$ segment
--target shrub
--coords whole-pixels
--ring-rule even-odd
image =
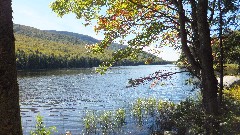
[[[50,135],[57,131],[55,126],[53,126],[46,128],[44,124],[43,123],[43,118],[39,113],[36,117],[36,125],[34,130],[29,132],[31,133],[29,134],[34,135]]]
[[[229,98],[235,101],[236,102],[240,102],[240,85],[236,85],[234,86],[228,90],[225,90],[224,92],[225,96],[224,94],[225,98]]]
[[[125,111],[124,109],[119,109],[115,111],[107,111],[95,113],[93,112],[87,112],[86,115],[83,120],[84,122],[85,127],[87,134],[90,133],[95,132],[96,134],[97,129],[101,129],[97,131],[99,132],[102,131],[102,133],[106,133],[106,134],[111,132],[115,130],[115,129],[119,129],[124,125],[126,116]]]

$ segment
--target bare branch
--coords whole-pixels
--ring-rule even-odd
[[[174,75],[180,73],[188,72],[189,74],[189,71],[183,70],[184,71],[174,72],[168,72],[164,73],[159,70],[159,71],[154,72],[154,73],[149,75],[146,77],[141,78],[137,79],[129,79],[129,85],[125,87],[135,87],[146,82],[147,81],[158,80],[170,78]]]

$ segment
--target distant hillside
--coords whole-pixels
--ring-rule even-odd
[[[28,26],[21,25],[17,24],[14,24],[14,33],[24,35],[30,37],[39,38],[45,40],[55,41],[55,42],[71,44],[76,45],[84,46],[88,44],[92,44],[100,42],[100,40],[98,40],[90,36],[85,35],[71,32],[64,31],[48,30],[41,30]],[[121,49],[126,47],[126,46],[114,43],[107,49],[112,50],[116,50]]]
[[[16,24],[14,24],[14,33],[24,35],[29,37],[40,38],[40,39],[53,41],[61,43],[76,44],[84,46],[89,43],[78,38],[67,35],[55,33],[42,30],[37,29],[32,27]]]
[[[64,31],[48,30],[44,30],[44,31],[56,34],[58,34],[70,36],[74,38],[78,39],[87,43],[88,44],[94,44],[100,42],[100,40],[98,40],[90,36],[76,33]],[[120,44],[114,43],[107,49],[112,50],[117,51],[115,50],[126,48],[126,46]]]
[[[90,36],[76,33],[64,31],[49,30],[44,30],[44,31],[57,34],[66,35],[76,38],[90,44],[92,44],[100,42],[100,41]]]
[[[28,26],[18,25],[14,25],[14,33],[16,40],[16,46],[17,68],[20,69],[45,69],[68,68],[81,68],[94,67],[98,66],[102,62],[111,59],[112,53],[116,50],[125,46],[117,44],[114,44],[112,49],[106,50],[104,54],[100,54],[94,55],[88,52],[85,47],[86,44],[91,44],[98,41],[98,40],[88,36],[75,33],[67,32],[49,31],[45,31],[34,28]],[[143,53],[143,54],[139,56],[137,60],[126,59],[115,64],[118,65],[141,65],[146,62],[150,56],[152,59],[152,64],[167,64],[168,62],[156,57],[151,54],[147,53]],[[80,39],[84,36],[84,40]]]
[[[15,33],[16,43],[15,41],[16,47],[16,58],[17,69],[23,70],[28,69],[46,69],[69,68],[80,68],[97,67],[103,61],[110,59],[112,52],[107,50],[105,55],[94,55],[90,53],[88,53],[85,47],[69,44],[65,44],[61,43],[27,36]]]

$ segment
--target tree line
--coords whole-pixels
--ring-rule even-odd
[[[81,46],[64,43],[60,43],[52,41],[31,37],[19,34],[15,34],[16,42],[16,65],[18,70],[24,70],[43,69],[47,69],[70,68],[86,68],[97,67],[104,61],[110,59],[113,52],[112,50],[106,50],[105,54],[92,54],[87,52],[87,49]],[[130,59],[125,59],[115,63],[115,66],[121,66],[140,65],[145,64],[149,57],[153,60],[148,64],[168,64],[172,62],[165,61],[161,59],[147,53],[144,53],[143,55],[134,60]]]
[[[223,63],[226,64],[234,64],[238,65],[239,71],[240,69],[240,30],[236,30],[234,31],[229,31],[229,32],[224,34],[223,37],[223,51],[224,49],[223,56]],[[214,63],[217,67],[219,65],[220,57],[221,55],[219,51],[219,40],[215,37],[211,39],[213,44],[212,46],[213,50]]]

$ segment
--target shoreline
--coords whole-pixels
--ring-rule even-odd
[[[223,83],[224,87],[227,87],[228,88],[236,84],[240,84],[240,76],[232,76],[226,75],[228,76],[224,76],[223,79]],[[220,79],[218,76],[217,81],[218,79],[218,83],[220,83]]]

